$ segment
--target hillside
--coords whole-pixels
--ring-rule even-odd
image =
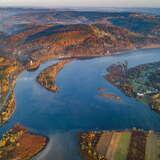
[[[0,40],[0,48],[1,54],[3,50],[3,52],[11,57],[16,58],[24,64],[31,60],[38,61],[36,60],[42,61],[54,57],[70,57],[93,56],[110,55],[116,52],[132,49],[138,48],[151,47],[159,47],[160,40],[159,36],[160,32],[159,30],[160,22],[160,16],[156,15],[152,15],[139,13],[127,12],[103,12],[61,11],[52,10],[46,9],[47,10],[36,9],[20,9],[19,11],[11,10],[11,14],[7,16],[2,16],[2,26],[5,26],[3,32],[0,33],[4,35]]]

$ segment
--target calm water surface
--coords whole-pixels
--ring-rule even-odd
[[[51,139],[45,150],[33,159],[40,160],[81,160],[78,145],[78,138],[77,134],[79,131],[96,130],[102,130],[123,129],[135,127],[147,129],[154,129],[160,132],[160,115],[149,109],[149,106],[143,104],[131,98],[124,95],[120,90],[113,86],[102,77],[106,74],[106,67],[114,63],[128,61],[130,67],[150,62],[160,61],[160,49],[147,49],[145,50],[131,51],[125,54],[108,57],[104,57],[84,60],[75,60],[65,66],[63,70],[58,75],[56,82],[60,89],[57,93],[50,92],[41,87],[36,81],[36,76],[46,67],[57,62],[56,60],[49,61],[44,64],[37,70],[33,72],[28,72],[26,71],[19,75],[15,89],[16,105],[16,110],[10,121],[5,126],[0,129],[1,134],[14,124],[18,122],[29,128],[32,131],[46,135]],[[112,93],[121,97],[121,101],[117,102],[105,99],[99,96],[98,97],[99,91],[96,90],[100,87],[106,88],[105,93]]]

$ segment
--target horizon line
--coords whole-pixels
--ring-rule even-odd
[[[127,9],[131,9],[135,8],[136,9],[142,8],[146,9],[144,8],[149,9],[159,9],[160,7],[160,6],[156,7],[157,6],[152,7],[148,6],[115,6],[117,7],[111,6],[105,6],[107,7],[101,6],[96,7],[92,6],[57,6],[53,7],[45,6],[32,6],[28,5],[27,7],[27,5],[23,6],[19,5],[21,6],[16,5],[18,6],[14,5],[2,5],[4,6],[0,6],[0,8],[17,8],[32,9],[55,9],[59,8],[64,9],[77,9],[81,8],[81,9],[85,8],[83,9],[88,8],[92,9],[96,8],[94,9],[99,8],[103,9],[107,8],[105,9],[109,8],[113,8],[117,9],[115,8],[120,9],[118,8]]]

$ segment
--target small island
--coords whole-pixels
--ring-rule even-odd
[[[120,101],[121,98],[118,96],[113,94],[107,93],[102,93],[98,95],[107,99],[118,101]]]
[[[125,63],[114,64],[107,68],[108,73],[106,74],[105,78],[111,83],[122,90],[127,96],[129,96],[133,97],[142,102],[148,104],[152,107],[152,109],[158,112],[160,111],[160,62],[150,63],[137,66],[132,68],[128,68],[128,64],[127,62],[123,62]]]
[[[95,131],[85,132],[80,134],[80,145],[82,156],[87,160],[154,160],[159,159],[160,151],[159,146],[160,148],[160,142],[159,144],[160,139],[159,135],[160,134],[153,131],[145,131],[138,129],[132,129],[134,130],[114,131]]]
[[[65,64],[70,62],[70,60],[66,59],[65,60],[61,60],[61,61],[45,69],[38,75],[37,80],[38,83],[45,88],[50,91],[55,92],[59,89],[58,88],[55,83],[55,81],[56,77],[60,70],[62,70]]]
[[[34,134],[29,132],[26,128],[18,124],[17,124],[13,126],[13,128],[3,135],[0,141],[0,159],[3,160],[27,160],[31,158],[41,151],[43,149],[44,149],[48,141],[48,140],[46,137],[39,135]]]

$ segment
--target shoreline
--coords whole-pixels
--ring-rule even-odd
[[[139,50],[154,49],[160,49],[160,43],[159,45],[155,45],[155,48],[154,46],[148,47],[150,46],[139,47],[141,48],[137,47],[138,48],[125,49],[120,51],[116,51],[109,54],[105,53],[107,54],[104,54],[90,55],[91,56],[87,55],[88,56],[83,55],[71,56],[73,55],[69,56],[65,56],[65,55],[54,57],[54,59],[61,60],[68,59],[72,59],[70,60],[74,59],[81,60],[85,59],[89,59],[103,57],[118,56],[116,55],[131,54],[127,52],[131,52]],[[48,60],[50,60],[49,58]]]
[[[140,50],[153,49],[160,49],[160,45],[157,46],[157,45],[154,47],[150,47],[148,46],[140,48],[135,48],[123,51],[118,52],[120,51],[114,52],[114,54],[110,56],[114,56],[126,54],[131,54],[127,52],[131,52]]]
[[[29,158],[30,159],[34,158],[35,157],[40,154],[43,150],[45,150],[50,140],[48,136],[38,133],[29,132],[31,133],[29,134],[37,135],[38,136],[42,136],[46,138],[45,143],[43,146],[43,148],[36,153],[34,155]]]
[[[41,134],[34,133],[29,131],[28,128],[26,128],[23,126],[19,124],[15,124],[14,126],[4,133],[0,141],[0,150],[1,148],[0,158],[4,159],[9,156],[12,159],[17,159],[15,158],[22,159],[30,159],[42,151],[47,145],[49,141],[49,139],[48,137]],[[12,152],[15,154],[10,154]]]
[[[2,70],[1,75],[2,76],[4,77],[1,82],[3,83],[3,86],[1,86],[2,92],[1,90],[1,95],[3,99],[3,102],[1,103],[0,118],[0,125],[2,126],[10,119],[14,112],[16,107],[16,103],[15,99],[14,90],[16,83],[17,76],[23,71],[22,66],[18,63],[15,61],[11,63],[11,59],[3,57],[1,58],[5,58],[3,59],[5,60],[0,63],[5,63],[5,61],[10,61],[6,64],[2,65],[3,68],[4,66],[4,70]]]
[[[137,67],[128,68],[128,64],[127,62],[119,64],[113,64],[107,68],[108,73],[105,75],[105,79],[113,85],[119,89],[124,92],[125,95],[133,98],[145,104],[149,105],[150,108],[155,111],[159,113],[160,111],[159,103],[158,98],[159,100],[160,94],[158,84],[159,84],[157,80],[159,79],[158,74],[158,69],[160,65],[160,64],[159,60],[158,62],[150,63],[148,63],[136,66]],[[153,80],[151,81],[155,83],[154,84],[150,83],[150,78],[148,78],[152,75],[156,75],[154,77],[155,81]],[[141,82],[143,78],[144,82]],[[146,82],[149,83],[147,86]],[[148,73],[146,76],[146,72]],[[136,80],[135,78],[136,76]]]
[[[59,88],[60,87],[56,86],[55,81],[58,73],[62,70],[65,65],[66,64],[70,62],[70,60],[66,59],[67,60],[62,60],[57,63],[46,68],[37,76],[36,81],[43,87],[49,91],[55,92],[59,90]]]

